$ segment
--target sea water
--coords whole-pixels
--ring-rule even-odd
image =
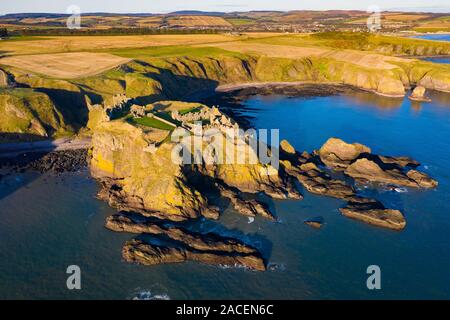
[[[340,200],[313,195],[303,190],[303,201],[268,201],[280,221],[275,223],[259,218],[252,222],[228,208],[218,222],[205,220],[197,222],[193,227],[204,232],[213,231],[240,238],[259,248],[267,261],[269,271],[254,272],[239,268],[224,268],[189,262],[181,264],[146,266],[125,263],[121,258],[121,247],[134,235],[112,232],[104,228],[105,218],[116,211],[94,197],[99,187],[86,171],[59,175],[34,173],[10,174],[0,179],[0,298],[19,299],[250,299],[333,299],[450,298],[450,94],[431,93],[432,103],[419,103],[408,100],[379,97],[372,93],[358,93],[326,97],[295,98],[282,96],[255,96],[245,101],[239,110],[250,117],[255,128],[279,129],[281,138],[287,139],[299,150],[311,151],[318,148],[330,137],[338,137],[349,142],[359,142],[370,146],[374,153],[395,156],[409,156],[422,163],[420,168],[440,182],[436,190],[400,190],[403,192],[363,189],[363,194],[380,199],[387,207],[402,210],[407,221],[406,229],[400,232],[375,227],[343,217],[337,209],[346,204]],[[78,265],[81,271],[81,290],[68,290],[66,284],[68,265]],[[381,290],[369,290],[366,285],[367,267],[378,265],[381,271]],[[304,219],[323,217],[325,224],[319,231],[306,225]]]

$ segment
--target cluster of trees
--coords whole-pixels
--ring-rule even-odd
[[[0,28],[0,38],[4,38],[8,37],[8,30],[5,28]]]
[[[121,28],[99,29],[76,29],[56,28],[54,29],[28,29],[18,30],[14,33],[17,35],[30,35],[78,35],[89,35],[93,36],[98,35],[146,35],[169,34],[214,34],[219,32],[214,29],[178,29],[156,28]]]

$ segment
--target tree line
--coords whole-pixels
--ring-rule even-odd
[[[0,28],[0,38],[4,38],[8,37],[8,30],[5,28]]]

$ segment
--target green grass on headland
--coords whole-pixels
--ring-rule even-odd
[[[193,57],[218,56],[231,56],[238,57],[241,55],[238,53],[229,51],[218,48],[212,47],[201,47],[179,46],[154,46],[156,47],[134,48],[129,48],[109,50],[107,51],[113,54],[123,57],[137,59],[141,59],[153,57],[153,58],[174,57],[182,57],[186,56]]]
[[[181,124],[180,122],[173,119],[169,113],[169,112],[162,111],[155,114],[157,116],[160,118],[165,120],[169,122],[174,124],[176,126],[182,125]]]
[[[371,51],[388,55],[433,55],[446,54],[450,53],[450,42],[433,41],[404,37],[397,37],[377,34],[367,33],[339,32],[323,32],[309,35],[282,35],[264,39],[256,39],[248,40],[248,42],[253,42],[271,45],[280,45],[304,47],[326,47],[340,50],[347,49],[365,51]]]
[[[142,118],[129,118],[128,121],[133,124],[137,124],[148,127],[169,131],[174,129],[175,128],[161,121],[154,118],[144,117]]]
[[[179,111],[179,114],[182,115],[193,112],[193,113],[200,112],[200,110],[203,108],[199,107],[191,107],[193,108],[184,109]]]

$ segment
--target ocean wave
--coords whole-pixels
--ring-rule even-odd
[[[150,290],[146,289],[142,290],[138,290],[131,295],[131,300],[170,300],[170,298],[168,294],[164,293],[154,293]]]

